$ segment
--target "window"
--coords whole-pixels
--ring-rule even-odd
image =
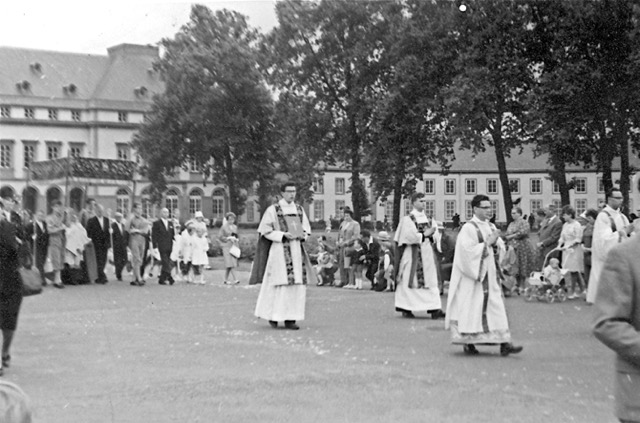
[[[445,179],[444,184],[445,182],[445,194],[455,194],[455,187],[456,189],[455,179]]]
[[[465,194],[469,195],[470,194],[476,194],[476,179],[466,179],[465,182]]]
[[[487,194],[498,194],[498,179],[492,178],[488,179],[487,180]]]
[[[336,219],[340,219],[344,216],[344,212],[343,212],[345,205],[345,201],[343,200],[336,200],[335,203],[335,213]]]
[[[324,181],[322,177],[319,177],[314,179],[313,184],[313,189],[316,194],[324,194]]]
[[[598,177],[597,180],[598,187],[597,190],[598,193],[603,193],[605,192],[604,188],[603,179],[602,177]]]
[[[254,201],[248,201],[246,204],[246,216],[247,222],[253,222],[255,218],[255,205]]]
[[[533,194],[542,194],[542,180],[538,178],[534,178],[530,180],[530,193]]]
[[[575,192],[583,194],[587,193],[587,179],[582,177],[580,178],[576,178],[575,181]]]
[[[559,184],[555,181],[553,181],[553,185],[552,192],[554,194],[558,194],[560,193],[560,189]]]
[[[194,173],[199,173],[201,170],[201,168],[196,157],[189,157],[188,168],[189,172]]]
[[[48,109],[48,116],[49,120],[58,120],[58,110],[56,109]]]
[[[189,195],[189,214],[191,217],[194,216],[196,211],[202,211],[202,202],[203,192],[199,189],[193,189]],[[249,205],[247,204],[247,210]]]
[[[122,143],[118,143],[116,144],[117,154],[117,159],[120,160],[126,160],[126,161],[130,160],[130,147],[128,144]]]
[[[466,201],[465,202],[465,220],[467,221],[472,219],[473,215],[473,207],[471,206],[472,202],[468,200]]]
[[[128,122],[128,113],[123,111],[119,111],[118,114],[118,122],[124,123]]]
[[[345,194],[345,179],[343,178],[336,178],[335,181],[335,192],[338,196],[339,195]]]
[[[171,189],[166,192],[165,197],[165,206],[169,211],[169,217],[172,218],[174,217],[174,211],[179,208],[179,200],[177,190]]]
[[[585,212],[587,208],[587,200],[585,199],[576,199],[575,202],[575,206],[576,216],[578,216]]]
[[[394,206],[393,201],[387,200],[385,203],[385,217],[390,220],[392,219],[393,215],[393,210]]]
[[[454,200],[445,200],[444,205],[445,212],[444,216],[444,220],[446,221],[450,221],[456,213],[456,201]]]
[[[510,192],[513,194],[520,194],[520,179],[511,179],[509,180]]]
[[[73,144],[69,146],[70,150],[69,149],[70,156],[74,158],[78,158],[83,156],[83,146],[77,144],[73,145]]]
[[[142,210],[142,216],[146,218],[150,218],[154,217],[152,215],[153,205],[149,197],[147,196],[142,198],[141,204]]]
[[[435,179],[425,179],[424,183],[425,187],[425,194],[434,195],[435,193]]]
[[[413,209],[410,199],[405,199],[404,202],[404,216],[409,215],[409,214]]]
[[[432,217],[432,219],[435,215],[435,201],[433,200],[429,200],[425,201],[425,211],[424,211],[426,215]]]
[[[76,122],[80,122],[81,120],[81,111],[73,110],[71,112],[71,119]]]
[[[121,188],[116,191],[116,212],[121,213],[126,216],[130,207],[129,208],[130,195],[127,189]]]
[[[5,118],[10,118],[11,116],[11,107],[7,106],[1,106],[0,109],[0,117]]]
[[[24,117],[27,119],[34,119],[35,117],[35,112],[33,108],[24,108]]]
[[[47,143],[47,156],[48,160],[54,160],[59,158],[60,150],[60,144],[58,143]]]
[[[536,211],[542,208],[542,200],[531,200],[530,205],[530,214],[535,215]]]
[[[495,217],[495,220],[497,220],[499,215],[499,211],[498,209],[499,205],[499,201],[497,200],[490,200],[491,210],[491,216]]]
[[[35,157],[36,148],[36,144],[32,142],[28,143],[24,143],[23,148],[24,164],[24,168],[30,168],[32,162],[34,161]]]
[[[324,201],[320,200],[315,200],[314,203],[314,221],[317,221],[324,220]]]
[[[12,167],[12,141],[6,140],[8,141],[0,141],[0,169],[8,169]]]
[[[222,190],[217,190],[213,193],[212,200],[213,204],[212,205],[212,209],[214,217],[221,220],[224,216],[224,194]]]

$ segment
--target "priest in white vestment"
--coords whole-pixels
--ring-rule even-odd
[[[485,195],[477,195],[472,199],[473,218],[463,226],[457,239],[449,290],[445,326],[451,331],[452,343],[462,345],[465,353],[473,355],[478,354],[477,345],[500,345],[500,351],[503,356],[522,351],[522,347],[511,344],[511,338],[501,285],[496,264],[497,246],[501,242],[500,233],[489,221],[491,206],[489,198]]]
[[[296,188],[294,183],[288,182],[281,187],[282,199],[277,203],[269,207],[265,212],[258,228],[259,235],[267,239],[270,243],[265,268],[260,270],[252,269],[262,273],[258,278],[262,283],[255,310],[255,315],[260,318],[268,320],[272,327],[277,328],[279,322],[284,322],[285,328],[295,330],[300,328],[295,322],[305,319],[306,282],[316,280],[314,271],[303,245],[304,241],[311,233],[311,228],[307,217],[303,209],[294,202],[296,194]]]
[[[619,188],[612,188],[607,194],[607,204],[597,216],[594,226],[592,242],[592,264],[587,291],[586,301],[591,304],[596,300],[596,294],[600,279],[600,274],[605,265],[605,262],[608,252],[616,245],[627,240],[628,234],[632,231],[633,225],[630,225],[628,219],[619,211],[623,201],[623,195]]]
[[[426,311],[431,314],[433,319],[444,318],[442,307],[438,281],[438,259],[434,249],[439,247],[441,236],[438,226],[438,222],[424,214],[426,204],[423,193],[414,193],[411,197],[413,209],[408,216],[403,217],[398,226],[394,239],[397,245],[397,252],[395,304],[396,311],[401,312],[404,317],[411,318],[415,317],[413,312]]]

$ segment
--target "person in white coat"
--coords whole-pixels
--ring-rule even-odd
[[[205,235],[207,230],[199,226],[195,231],[195,236],[192,236],[192,257],[191,262],[194,274],[195,274],[195,283],[203,285],[205,284],[204,277],[204,271],[205,267],[208,263],[208,257],[207,253],[209,248],[209,242]]]
[[[608,252],[616,245],[626,241],[634,226],[630,225],[628,219],[620,211],[623,199],[623,195],[619,188],[615,187],[607,192],[606,197],[606,205],[599,213],[594,224],[592,244],[591,271],[589,278],[586,301],[592,305],[595,301],[600,279],[600,274],[604,266]]]

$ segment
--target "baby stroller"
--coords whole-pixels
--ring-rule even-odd
[[[524,297],[526,301],[532,301],[536,299],[539,301],[545,301],[548,303],[552,303],[556,300],[562,302],[566,301],[568,296],[564,278],[565,270],[559,268],[559,277],[546,278],[544,274],[545,265],[549,259],[550,254],[557,249],[553,249],[547,254],[543,262],[543,268],[541,272],[532,272],[528,280],[528,285],[524,292]]]

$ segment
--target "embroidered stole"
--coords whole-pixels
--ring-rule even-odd
[[[295,285],[295,279],[293,269],[293,262],[291,252],[291,245],[288,239],[283,237],[282,243],[284,252],[286,269],[287,275],[288,285]],[[283,232],[288,232],[288,227],[282,208],[279,204],[275,204],[276,213],[277,215],[280,228]],[[300,244],[303,262],[302,269],[302,284],[307,285],[307,274],[306,267],[304,264],[304,259],[305,251],[302,242]],[[296,204],[297,211],[302,225],[302,219],[303,213],[301,205]]]
[[[408,283],[408,288],[412,289],[419,288],[425,288],[424,271],[424,267],[422,262],[421,249],[421,244],[419,245],[411,245],[412,253],[412,258],[409,282]],[[424,228],[430,228],[431,226],[428,221],[424,223],[418,223],[414,215],[410,214],[411,219],[420,233],[422,234]],[[432,237],[429,242],[432,246]],[[434,258],[435,260],[435,253]]]
[[[485,244],[481,258],[480,267],[477,280],[475,281],[482,283],[483,293],[482,323],[483,332],[487,333],[491,331],[488,326],[487,312],[489,295],[489,277],[488,270],[486,266],[486,258],[490,255],[489,246]],[[470,220],[470,223],[477,229],[478,243],[484,243],[484,238],[480,229],[476,222]],[[502,274],[499,265],[497,255],[494,254],[494,258],[498,280],[502,280]]]

